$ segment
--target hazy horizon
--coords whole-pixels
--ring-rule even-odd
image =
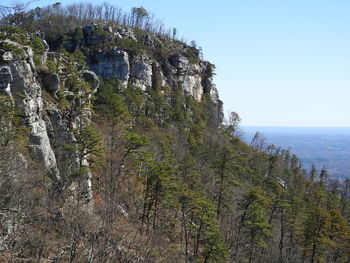
[[[300,159],[305,169],[309,171],[311,164],[315,164],[319,170],[325,167],[329,172],[332,177],[347,178],[350,176],[350,127],[268,127],[246,126],[241,128],[242,130],[242,138],[248,143],[250,143],[254,135],[258,130],[267,144],[267,145],[272,144],[283,149],[289,150]]]
[[[284,126],[270,125],[243,125],[240,127],[273,127],[290,128],[288,127],[293,128],[350,128],[350,126],[286,126],[288,125]]]
[[[258,131],[263,134],[267,132],[288,133],[293,134],[327,134],[329,133],[347,135],[345,136],[350,136],[350,127],[336,127],[304,126],[256,126],[251,125],[247,126],[242,126],[240,127],[242,132],[248,132],[250,133]]]

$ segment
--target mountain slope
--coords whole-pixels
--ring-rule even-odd
[[[57,6],[26,12],[22,17],[27,18],[36,11],[37,19],[25,19],[16,26],[5,25],[1,29],[0,55],[1,119],[0,195],[1,225],[0,248],[3,262],[183,262],[347,262],[349,258],[349,218],[348,181],[344,185],[328,180],[326,171],[321,172],[320,177],[312,170],[310,175],[303,170],[297,158],[286,151],[265,145],[260,137],[255,137],[251,145],[247,145],[236,136],[238,116],[222,125],[222,104],[212,80],[214,65],[201,60],[199,50],[163,34],[156,34],[143,26],[146,18],[133,11],[125,24],[84,18],[68,15],[79,11],[79,5],[65,7]],[[91,10],[99,12],[88,5],[81,5],[83,14]]]

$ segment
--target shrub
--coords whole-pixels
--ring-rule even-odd
[[[45,44],[44,44],[42,39],[38,36],[32,36],[28,42],[28,45],[32,48],[34,53],[40,55],[42,55],[45,51]]]
[[[116,40],[114,44],[119,48],[123,50],[133,52],[137,54],[139,54],[143,52],[143,45],[142,45],[138,42],[132,39],[127,39],[123,38],[125,39],[120,39]]]

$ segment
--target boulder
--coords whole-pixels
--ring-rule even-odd
[[[96,92],[100,82],[98,76],[92,71],[86,70],[84,70],[80,72],[81,75],[86,82],[90,83],[93,90]]]
[[[57,92],[60,86],[60,79],[58,75],[59,74],[53,73],[49,74],[45,74],[43,77],[42,82],[44,88],[48,91],[53,93]]]
[[[2,56],[2,60],[5,61],[12,61],[14,57],[13,58],[13,54],[9,51],[6,51]]]
[[[133,31],[131,28],[119,28],[118,30],[117,28],[117,33],[118,33],[124,38],[132,39],[133,40],[137,41],[137,40]]]

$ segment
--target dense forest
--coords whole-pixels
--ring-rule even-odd
[[[199,100],[188,93],[181,84],[169,86],[158,80],[161,74],[152,74],[152,84],[142,89],[135,84],[116,78],[100,77],[96,86],[80,75],[91,67],[91,53],[113,46],[133,57],[144,54],[161,64],[179,52],[191,63],[203,65],[201,52],[194,42],[189,45],[178,40],[176,29],[167,29],[142,7],[134,8],[128,14],[111,5],[76,4],[64,7],[57,3],[51,6],[26,11],[26,4],[2,8],[0,35],[0,72],[15,65],[18,69],[21,61],[30,60],[26,47],[30,47],[36,72],[33,77],[43,88],[49,76],[57,76],[60,84],[56,90],[42,88],[43,119],[51,119],[53,134],[49,139],[57,144],[57,160],[63,158],[60,177],[37,162],[32,131],[23,109],[29,94],[12,91],[11,97],[3,74],[0,78],[0,262],[187,262],[218,263],[222,262],[291,263],[301,262],[322,263],[350,262],[350,209],[349,192],[350,180],[340,182],[329,178],[326,170],[304,170],[296,155],[267,143],[258,133],[249,145],[241,141],[239,129],[240,118],[234,111],[225,122],[217,102],[205,88]],[[111,37],[111,30],[104,30],[105,25],[132,30],[135,34],[135,39]],[[94,24],[93,41],[86,41],[86,32],[82,30],[86,24]],[[67,130],[55,133],[54,121],[64,123]],[[73,143],[67,143],[56,134],[71,134]],[[87,176],[91,179],[91,194],[82,185]],[[158,44],[146,45],[149,37],[162,39]],[[213,75],[214,66],[208,63],[206,74]],[[21,85],[14,81],[10,89],[15,90]],[[50,52],[53,59],[42,59]]]

